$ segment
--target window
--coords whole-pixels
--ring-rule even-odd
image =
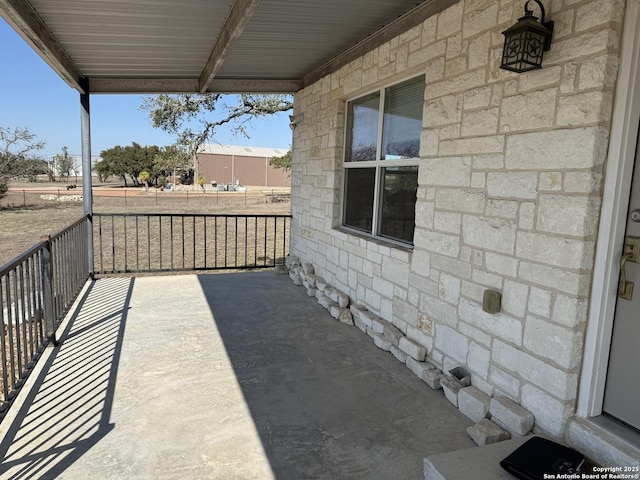
[[[349,102],[347,108],[346,143],[344,165],[343,226],[375,236],[412,244],[415,225],[415,208],[418,179],[418,166],[425,84],[423,76],[381,90]]]

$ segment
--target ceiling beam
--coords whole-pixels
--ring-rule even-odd
[[[178,79],[156,78],[123,78],[101,77],[89,77],[89,89],[94,94],[104,93],[113,94],[148,94],[171,93],[196,93],[198,86],[197,79]]]
[[[205,65],[200,76],[198,83],[200,93],[205,93],[208,89],[213,79],[222,65],[233,43],[239,38],[248,22],[255,12],[262,0],[235,0],[223,25]]]
[[[301,88],[305,88],[378,47],[395,37],[420,24],[432,16],[459,2],[461,0],[425,0],[414,8],[367,37],[328,62],[322,65],[301,79]]]
[[[86,93],[81,85],[82,75],[74,63],[32,6],[28,0],[0,0],[0,14],[43,59],[48,64],[73,88],[83,94]]]
[[[89,88],[92,94],[121,93],[144,94],[169,93],[196,93],[200,92],[197,79],[134,78],[90,77],[89,82]],[[207,92],[216,93],[293,93],[299,90],[299,80],[225,79],[215,79],[210,82]]]
[[[278,79],[274,80],[254,79],[237,79],[215,78],[211,83],[207,91],[213,93],[286,93],[294,93],[300,90],[300,82],[296,79]]]

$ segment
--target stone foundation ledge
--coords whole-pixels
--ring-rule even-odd
[[[319,304],[328,311],[333,318],[347,325],[354,325],[353,316],[349,307],[350,299],[348,295],[328,285],[322,278],[315,274],[315,269],[311,263],[303,262],[295,256],[288,255],[285,258],[285,266],[289,271],[289,276],[295,285],[305,287],[308,296],[315,297]]]
[[[586,419],[579,417],[572,417],[569,421],[565,439],[567,444],[603,466],[610,467],[620,466],[631,467],[640,467],[640,434],[621,428],[616,422],[603,416]]]
[[[327,309],[332,317],[348,325],[353,325],[369,336],[377,347],[391,354],[431,388],[435,390],[442,389],[445,397],[465,415],[476,423],[467,430],[470,437],[480,446],[501,442],[510,438],[522,438],[532,431],[535,419],[531,413],[512,400],[506,397],[490,397],[475,386],[469,384],[469,377],[460,375],[462,368],[457,368],[447,373],[442,372],[430,360],[427,355],[427,349],[419,343],[405,335],[391,323],[379,317],[365,307],[352,303],[348,295],[327,284],[327,282],[316,274],[312,264],[300,261],[296,256],[286,256],[285,265],[289,270],[289,275],[295,285],[304,286],[309,296],[315,297],[320,305]]]

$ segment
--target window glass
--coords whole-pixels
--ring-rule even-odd
[[[409,166],[407,167],[387,167],[383,169],[382,182],[381,209],[379,235],[403,241],[412,244],[415,224],[415,208],[418,183],[418,166]]]
[[[419,78],[387,88],[385,92],[385,102],[383,126],[383,134],[381,160],[387,160],[417,158],[419,154],[424,98],[425,83],[423,78]]]
[[[412,245],[415,227],[415,211],[418,184],[419,154],[424,103],[425,80],[423,76],[385,88],[381,88],[376,92],[347,103],[345,143],[343,207],[342,225],[368,235],[401,243]]]
[[[347,149],[345,161],[349,162],[364,161],[376,161],[376,155],[379,115],[380,93],[378,92],[349,103],[348,114],[347,141]]]
[[[375,179],[375,168],[352,168],[345,171],[346,180],[345,201],[344,225],[366,232],[372,233],[373,210]]]

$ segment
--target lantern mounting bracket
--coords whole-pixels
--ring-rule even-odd
[[[527,0],[524,7],[525,16],[533,16],[533,10],[529,9],[528,6],[531,1],[536,3],[540,9],[541,13],[540,23],[549,30],[553,33],[554,25],[554,21],[549,21],[545,22],[545,9],[543,5],[540,0]],[[550,49],[551,41],[551,34],[546,39],[544,47],[544,51],[548,51]]]

